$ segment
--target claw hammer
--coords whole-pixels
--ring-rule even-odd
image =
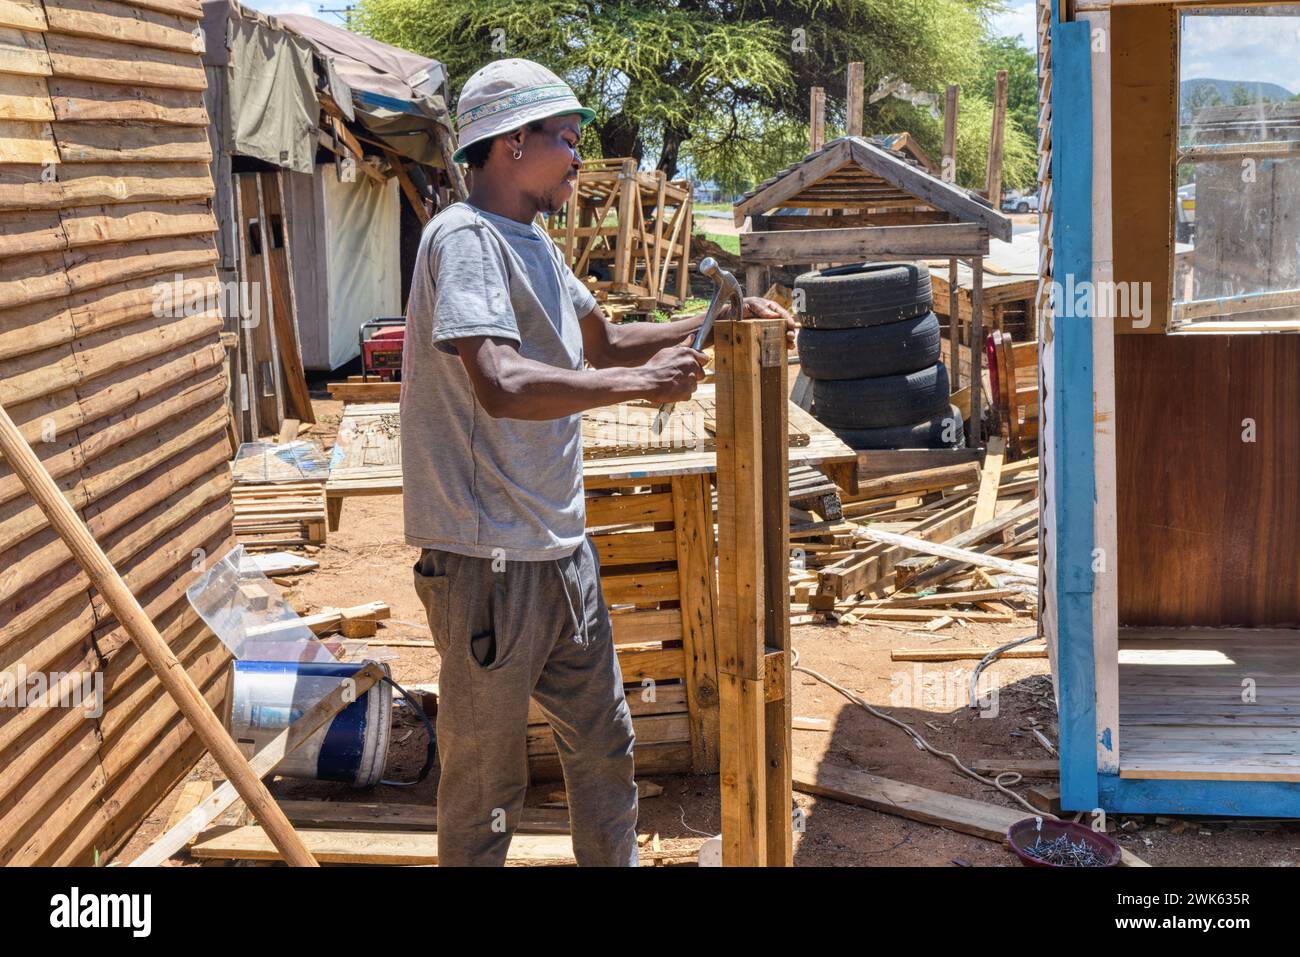
[[[712,280],[717,287],[705,314],[704,320],[691,343],[693,349],[700,351],[718,315],[730,304],[733,308],[731,314],[733,319],[743,318],[744,304],[743,289],[732,273],[720,267],[713,257],[706,257],[699,262],[699,272]],[[662,405],[653,424],[653,434],[660,434],[668,421],[675,404],[671,402]]]

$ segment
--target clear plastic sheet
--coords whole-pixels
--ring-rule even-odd
[[[261,661],[336,662],[335,657],[281,597],[278,588],[246,557],[243,545],[238,545],[218,560],[187,590],[187,596],[193,608],[237,659]]]

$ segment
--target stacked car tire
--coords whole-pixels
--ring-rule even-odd
[[[804,273],[796,282],[796,301],[800,303],[802,327],[797,340],[802,371],[812,382],[813,415],[854,449],[949,448],[965,444],[960,413],[950,402],[948,371],[940,360],[941,341],[939,321],[933,312],[929,270],[909,263],[868,263]]]

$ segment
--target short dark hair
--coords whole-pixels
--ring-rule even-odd
[[[477,141],[464,149],[465,162],[470,168],[479,169],[484,167],[490,154],[493,144],[501,136],[509,135],[504,133],[497,136]],[[526,124],[525,129],[530,132],[538,132],[544,129],[545,120],[536,120]]]

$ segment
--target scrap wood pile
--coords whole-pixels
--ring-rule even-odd
[[[812,513],[821,522],[792,523],[791,613],[795,624],[818,621],[904,623],[936,632],[958,622],[1002,622],[1033,615],[1036,606],[1038,533],[1037,458],[1006,464],[1002,439],[991,439],[983,463],[973,459],[888,474],[873,474],[872,470],[953,458],[947,451],[863,453],[860,457],[860,489],[856,495],[841,497],[839,521]]]

